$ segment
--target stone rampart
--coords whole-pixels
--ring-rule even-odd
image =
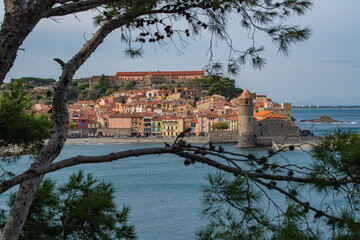
[[[68,135],[71,137],[87,137],[93,135],[93,136],[97,135],[102,136],[114,136],[114,137],[130,135],[131,133],[131,129],[129,128],[83,128],[79,129],[75,128],[76,129],[69,129],[68,131]]]
[[[238,141],[239,135],[237,131],[216,130],[215,130],[213,130],[209,132],[208,137],[208,141],[212,143],[238,143]]]
[[[208,141],[212,143],[218,143],[216,144],[227,143],[238,143],[239,134],[235,131],[215,130],[209,132],[208,137]],[[254,138],[254,142],[255,146],[259,147],[272,146],[272,142],[288,144],[298,144],[302,141],[301,140],[298,136],[293,137],[273,136],[269,137],[256,137]]]

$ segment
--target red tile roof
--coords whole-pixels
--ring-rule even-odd
[[[145,71],[141,72],[118,72],[117,71],[116,76],[141,76],[154,75],[160,76],[179,75],[204,75],[204,71]]]
[[[255,112],[254,117],[263,117],[270,114],[273,114],[273,111],[261,111],[256,113]]]
[[[256,119],[258,120],[256,121],[262,121],[268,119],[276,118],[277,119],[286,119],[286,117],[282,115],[277,114],[273,113],[275,114],[271,114],[271,115]]]

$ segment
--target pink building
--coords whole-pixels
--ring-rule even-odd
[[[197,117],[196,132],[197,132],[199,136],[204,136],[208,134],[211,129],[211,127],[215,122],[219,121],[218,116],[216,113],[209,113],[205,114],[201,114]]]
[[[130,129],[131,127],[131,115],[129,114],[124,114],[117,112],[118,113],[110,114],[108,118],[109,118],[109,128],[126,128]]]

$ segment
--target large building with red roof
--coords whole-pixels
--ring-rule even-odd
[[[184,86],[189,83],[196,79],[204,78],[204,71],[144,71],[140,72],[117,72],[115,76],[115,83],[121,87],[125,87],[128,83],[135,82],[135,88],[152,88],[162,86],[166,86],[170,85],[177,86]]]
[[[194,79],[200,79],[205,78],[204,71],[140,71],[138,72],[117,72],[115,76],[108,76],[111,83],[111,85],[116,85],[121,88],[125,88],[129,83],[134,83],[134,88],[138,89],[149,88],[155,88],[163,86],[179,86],[183,87],[193,83]],[[93,76],[89,78],[89,88],[92,89],[95,85],[99,83],[100,76]]]

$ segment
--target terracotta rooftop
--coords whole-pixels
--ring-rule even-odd
[[[262,121],[268,119],[275,118],[282,119],[286,119],[286,117],[282,115],[276,114],[272,114],[268,116],[266,116],[262,118],[257,119],[257,121]]]
[[[160,76],[179,75],[204,75],[204,71],[145,71],[141,72],[118,72],[117,71],[116,76],[143,76],[152,75]]]
[[[273,114],[273,111],[261,111],[256,113],[255,112],[254,117],[263,117],[268,115]]]

